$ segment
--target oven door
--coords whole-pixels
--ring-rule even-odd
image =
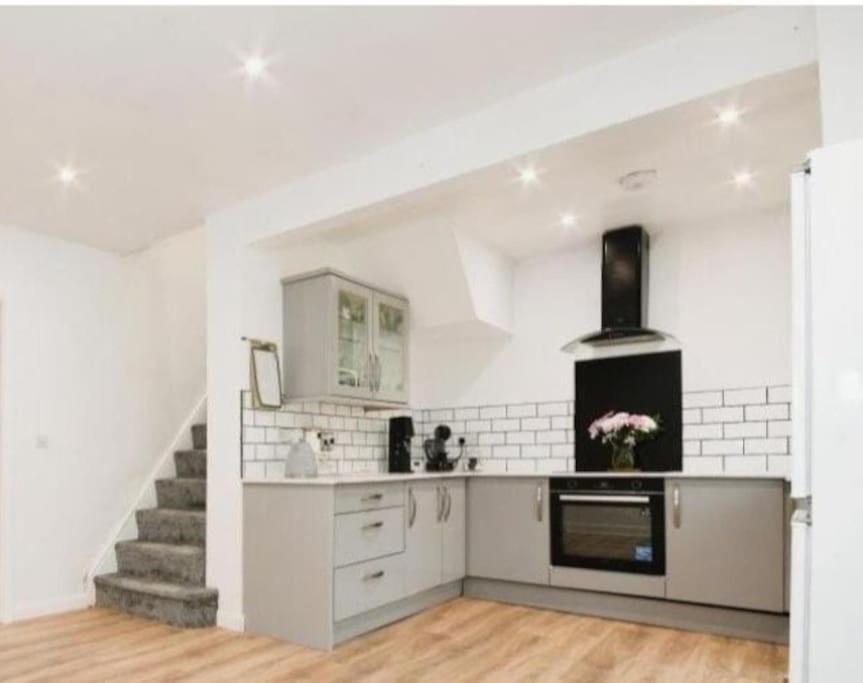
[[[664,495],[657,493],[632,494],[626,493],[595,493],[551,492],[551,539],[552,565],[658,575],[665,574],[665,544]]]

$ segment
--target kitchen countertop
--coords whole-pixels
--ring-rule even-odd
[[[449,472],[392,473],[359,473],[328,475],[311,478],[245,478],[242,483],[249,485],[331,486],[357,484],[374,484],[388,482],[417,481],[428,479],[459,478],[538,478],[563,477],[617,478],[628,477],[688,479],[756,479],[789,480],[788,476],[781,474],[764,473],[752,474],[701,474],[681,472],[561,472],[539,473],[510,473],[453,471]]]

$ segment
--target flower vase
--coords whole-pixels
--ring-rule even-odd
[[[612,444],[611,463],[611,469],[620,471],[635,470],[635,455],[633,446],[625,444]]]

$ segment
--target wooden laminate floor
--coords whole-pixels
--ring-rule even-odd
[[[461,598],[344,644],[329,654],[263,637],[242,635],[218,629],[181,630],[105,610],[92,609],[0,627],[0,681],[15,681],[258,681],[573,681],[581,683],[669,683],[782,681],[788,651],[782,646],[725,638]]]

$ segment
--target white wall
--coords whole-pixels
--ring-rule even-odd
[[[863,138],[863,79],[860,74],[863,61],[863,7],[824,7],[816,9],[823,138],[825,145]]]
[[[790,254],[787,212],[776,212],[652,235],[648,324],[676,335],[684,350],[684,389],[689,390],[783,384],[790,382]],[[558,350],[570,339],[600,328],[600,241],[596,239],[579,249],[525,262],[516,266],[513,285],[513,334],[509,340],[449,342],[418,338],[412,356],[412,396],[415,407],[483,405],[523,401],[571,400],[573,393],[573,357]]]
[[[151,467],[203,390],[204,316],[203,230],[185,234],[151,250],[126,258],[12,228],[0,228],[0,460],[0,559],[3,619],[14,619],[86,605],[84,575]]]

